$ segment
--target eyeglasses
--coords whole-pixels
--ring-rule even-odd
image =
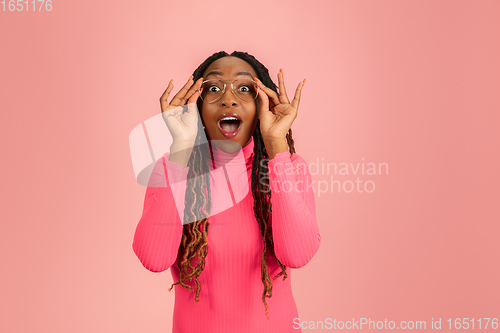
[[[239,98],[244,101],[250,102],[256,99],[258,92],[259,88],[256,82],[250,79],[238,79],[231,82],[231,89],[233,93]],[[226,90],[226,84],[221,80],[205,80],[199,90],[203,88],[202,94],[200,96],[204,102],[209,103],[213,103],[220,99]]]

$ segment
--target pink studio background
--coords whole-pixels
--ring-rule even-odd
[[[217,51],[247,51],[266,65],[276,83],[278,69],[282,67],[289,96],[302,78],[307,78],[297,118],[293,126],[297,152],[310,163],[388,163],[388,175],[312,175],[316,183],[329,184],[332,178],[341,182],[372,181],[376,186],[372,193],[346,192],[331,188],[325,193],[317,193],[316,202],[322,245],[310,264],[292,273],[294,295],[302,321],[355,319],[425,321],[429,332],[431,319],[441,318],[445,331],[448,318],[500,318],[499,172],[500,82],[500,1],[260,1],[252,2],[94,1],[54,1],[52,12],[0,12],[1,50],[0,99],[3,164],[1,224],[2,275],[0,332],[170,332],[175,293],[167,291],[173,281],[169,271],[158,274],[147,271],[132,252],[132,239],[142,211],[145,188],[135,183],[127,137],[135,126],[160,112],[159,97],[173,77],[175,94],[203,59]]]

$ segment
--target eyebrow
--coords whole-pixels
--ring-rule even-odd
[[[223,74],[222,72],[216,71],[210,71],[205,77],[205,78],[209,76],[209,75],[213,75],[222,76]],[[253,76],[250,73],[242,71],[236,74],[236,76],[246,75],[251,77],[253,80]]]

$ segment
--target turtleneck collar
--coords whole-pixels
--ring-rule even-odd
[[[223,165],[227,165],[231,166],[238,165],[251,165],[253,160],[254,150],[254,140],[252,135],[249,143],[240,150],[235,153],[228,153],[221,150],[212,144],[213,152],[215,167],[217,168]]]

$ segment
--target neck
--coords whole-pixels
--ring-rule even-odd
[[[213,149],[214,161],[217,168],[223,165],[240,165],[251,164],[253,160],[253,154],[254,146],[253,137],[251,136],[247,144],[243,148],[236,142],[228,140],[217,140],[217,145],[213,143],[212,145]]]

